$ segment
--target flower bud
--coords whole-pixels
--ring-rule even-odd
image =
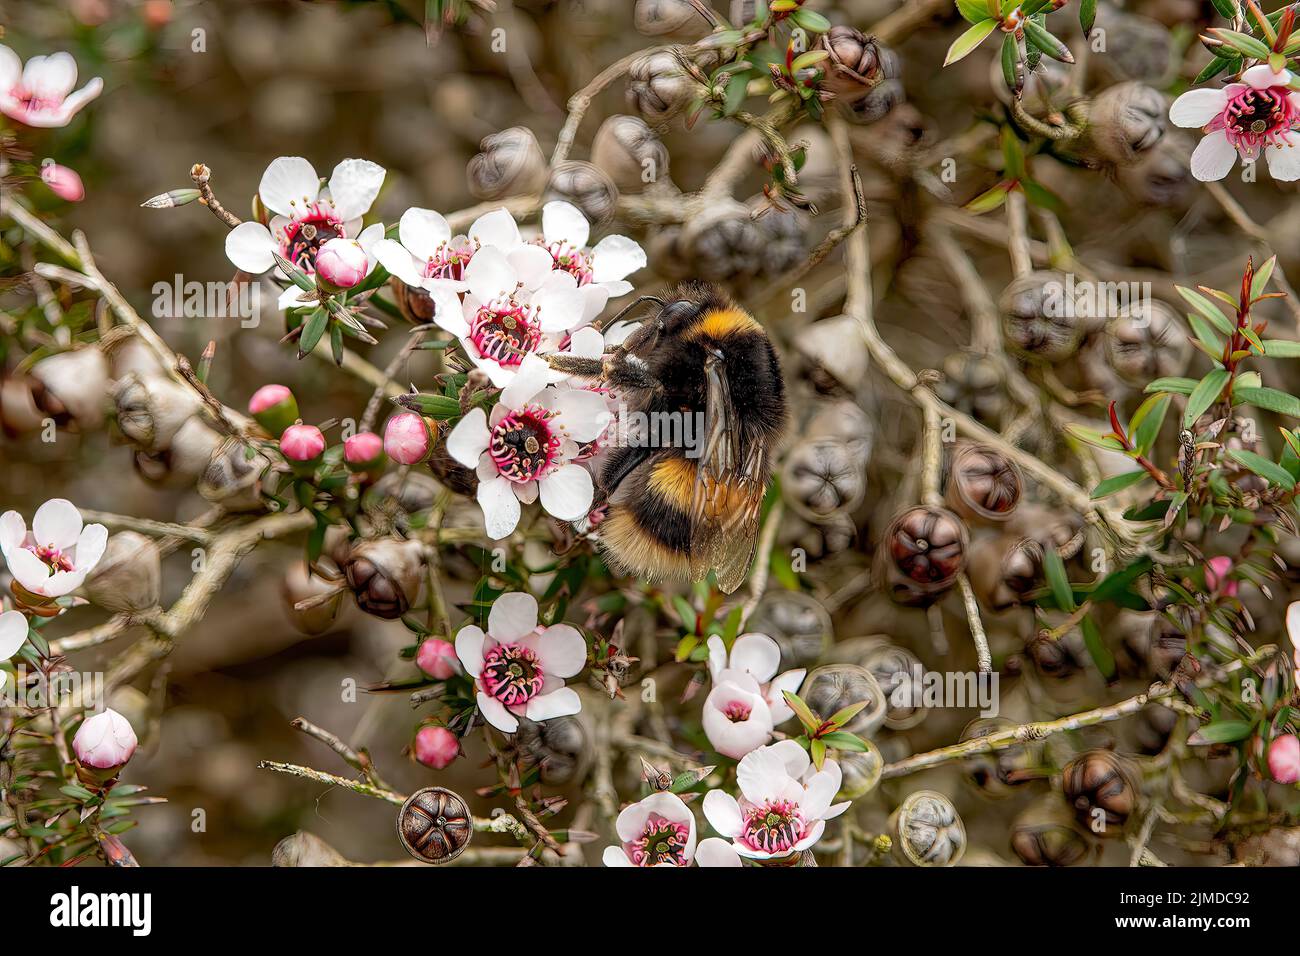
[[[369,272],[369,262],[366,252],[357,240],[337,237],[326,241],[319,249],[315,263],[317,279],[330,291],[340,291],[355,287],[365,279]]]
[[[956,447],[949,465],[946,492],[946,501],[955,513],[970,520],[1002,521],[1008,519],[1018,504],[1022,488],[1022,480],[1018,469],[1010,460],[989,446],[964,442]]]
[[[118,428],[126,439],[143,451],[156,452],[167,448],[180,428],[202,408],[202,402],[193,390],[164,375],[130,372],[116,382],[113,391]]]
[[[629,68],[628,99],[634,109],[649,122],[656,125],[670,119],[684,108],[694,96],[694,82],[685,72],[676,55],[670,51],[659,51],[639,57]]]
[[[1293,734],[1289,734],[1274,739],[1269,747],[1267,758],[1269,773],[1276,782],[1289,785],[1300,782],[1300,738]]]
[[[438,680],[445,680],[457,673],[457,657],[454,646],[448,641],[436,638],[427,638],[419,646],[416,656],[416,664],[422,671]]]
[[[933,791],[922,790],[910,794],[889,818],[895,858],[907,865],[922,867],[941,866],[956,866],[965,851],[967,840],[964,824],[949,798]]]
[[[1212,592],[1221,593],[1227,597],[1235,597],[1238,592],[1238,582],[1228,577],[1234,567],[1234,563],[1231,557],[1220,555],[1208,559],[1205,566],[1205,579],[1207,588]]]
[[[567,161],[559,165],[552,171],[544,196],[544,201],[566,201],[577,207],[595,227],[604,224],[613,218],[617,207],[618,191],[612,179],[601,169],[591,163],[579,161]]]
[[[349,553],[344,570],[358,606],[362,611],[384,619],[396,619],[405,614],[420,590],[423,572],[423,555],[419,542],[394,538],[382,538],[356,542]]]
[[[133,531],[122,531],[109,536],[104,554],[85,582],[84,589],[88,598],[100,607],[116,612],[139,612],[158,606],[160,597],[161,563],[159,550],[152,539]]]
[[[76,171],[68,167],[52,163],[42,164],[40,175],[41,179],[55,195],[67,202],[80,202],[85,196],[84,185],[80,176]]]
[[[31,378],[41,387],[32,389],[38,407],[61,425],[71,421],[82,429],[95,429],[103,424],[105,417],[105,401],[108,384],[108,363],[103,353],[97,347],[86,347],[51,355],[35,363],[30,372]]]
[[[279,445],[281,452],[297,472],[309,474],[319,461],[326,447],[326,439],[317,426],[298,423],[290,426],[281,435]]]
[[[1085,311],[1077,295],[1072,300],[1069,293],[1075,286],[1064,273],[1053,271],[1036,271],[1014,279],[1003,291],[1000,301],[1004,334],[1008,343],[1026,358],[1050,364],[1062,362],[1076,355],[1086,330]]]
[[[618,189],[624,192],[633,193],[643,190],[648,185],[668,178],[670,158],[666,147],[655,132],[639,117],[624,115],[614,115],[605,120],[595,135],[591,152],[592,162],[610,177]]]
[[[391,459],[399,464],[410,465],[423,461],[428,457],[432,443],[429,425],[422,416],[414,412],[399,412],[391,417],[386,424],[383,442],[384,450]]]
[[[437,770],[443,769],[451,765],[460,754],[460,739],[445,727],[435,726],[426,726],[419,729],[415,736],[413,747],[414,756],[420,763]]]
[[[295,629],[306,635],[316,635],[328,631],[334,624],[341,606],[342,592],[338,585],[331,583],[321,575],[311,574],[305,561],[296,561],[287,569],[281,583],[281,593],[288,618]],[[311,606],[299,609],[297,605],[309,601]]]
[[[880,545],[879,573],[883,585],[894,600],[907,606],[924,606],[932,603],[955,582],[957,575],[965,568],[968,534],[965,524],[953,513],[943,508],[918,506],[904,512],[896,518],[886,530]]]
[[[213,454],[196,486],[200,495],[213,504],[218,504],[229,511],[254,511],[265,508],[262,493],[264,476],[272,464],[265,456],[255,451],[238,439],[228,437]]]
[[[355,434],[344,441],[344,461],[349,471],[361,473],[381,470],[386,460],[383,441],[376,433],[366,431]]]
[[[79,777],[88,784],[98,786],[115,778],[135,752],[138,744],[136,734],[125,718],[111,708],[84,720],[73,739],[73,745]]]
[[[1113,829],[1118,831],[1136,809],[1139,795],[1136,775],[1126,759],[1110,751],[1102,750],[1091,750],[1080,755],[1066,764],[1062,772],[1062,786],[1066,800],[1072,804],[1079,822],[1097,833],[1099,827],[1092,824],[1104,819],[1105,824],[1100,831],[1100,835],[1109,835]]]
[[[467,168],[469,190],[474,197],[484,200],[494,200],[508,195],[537,193],[543,188],[547,175],[547,161],[533,133],[525,127],[516,126],[485,137],[480,144],[480,152],[471,159]]]
[[[820,87],[847,100],[864,95],[880,78],[880,56],[877,41],[851,26],[835,25],[818,39],[817,48],[827,51],[829,57],[824,61],[825,75]]]
[[[253,395],[249,402],[249,412],[268,433],[277,438],[300,417],[297,401],[289,388],[278,384],[269,384],[261,387]]]
[[[198,417],[194,415],[179,428],[166,449],[152,452],[136,451],[133,462],[137,472],[148,483],[161,487],[179,488],[192,486],[203,473],[222,444],[222,436]]]
[[[1095,162],[1120,166],[1132,164],[1144,153],[1157,145],[1165,132],[1167,111],[1163,95],[1156,90],[1135,80],[1114,85],[1102,91],[1091,103],[1085,140],[1085,153]]]

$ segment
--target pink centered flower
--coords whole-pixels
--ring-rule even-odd
[[[517,224],[505,208],[498,209],[477,218],[465,236],[454,236],[446,219],[434,210],[412,207],[399,219],[398,240],[383,239],[375,243],[373,252],[386,270],[411,288],[431,291],[438,287],[457,294],[467,290],[466,271],[473,256],[483,246],[493,246],[508,254],[523,244]]]
[[[127,763],[135,752],[138,744],[137,737],[130,724],[122,715],[110,708],[83,721],[73,740],[73,748],[78,762],[85,766],[103,770],[113,770]]]
[[[621,235],[606,236],[593,247],[588,247],[590,224],[578,207],[563,201],[552,201],[543,206],[542,225],[543,234],[536,242],[552,256],[554,270],[572,276],[584,299],[584,322],[595,320],[610,299],[630,293],[633,287],[625,277],[647,266],[647,258],[643,249],[633,240]]]
[[[614,867],[685,867],[694,862],[702,866],[741,866],[740,858],[726,841],[712,837],[697,844],[695,817],[682,798],[670,792],[657,792],[624,808],[616,819],[616,832],[621,845],[606,848],[602,857],[604,865]]]
[[[408,465],[417,463],[424,460],[430,452],[431,440],[428,426],[421,416],[413,412],[401,412],[392,416],[386,425],[384,437],[384,449],[389,457],[400,464]]]
[[[17,54],[7,46],[0,46],[0,112],[29,127],[52,128],[65,126],[82,107],[99,95],[103,88],[102,80],[96,77],[80,90],[73,93],[78,71],[75,60],[67,52],[59,52],[46,56],[35,56],[28,60],[25,67]]]
[[[315,425],[297,424],[291,426],[284,431],[280,439],[280,450],[289,461],[303,462],[315,461],[324,451],[327,443],[323,434]]]
[[[1300,738],[1293,734],[1275,738],[1269,748],[1267,757],[1269,772],[1276,782],[1289,785],[1300,782]]]
[[[416,758],[419,762],[434,769],[443,769],[450,765],[460,755],[460,743],[458,738],[445,727],[433,726],[425,726],[418,731],[415,737],[413,750]]]
[[[1187,128],[1203,128],[1206,135],[1191,156],[1191,171],[1198,180],[1211,181],[1222,179],[1232,168],[1239,155],[1243,162],[1254,162],[1263,153],[1273,179],[1284,181],[1300,180],[1300,155],[1293,147],[1291,134],[1300,120],[1300,95],[1289,88],[1294,75],[1286,70],[1275,72],[1267,65],[1261,64],[1244,71],[1239,81],[1218,89],[1193,89],[1179,96],[1170,109],[1170,119],[1176,125]]]
[[[84,525],[79,511],[67,499],[53,499],[40,506],[35,515],[30,534],[21,515],[13,510],[0,515],[0,549],[16,582],[30,594],[48,598],[56,598],[68,594],[80,586],[102,557],[107,543],[107,529],[101,524]]]
[[[737,769],[737,780],[741,793],[740,800],[721,790],[713,790],[706,794],[703,804],[705,816],[716,831],[732,840],[734,849],[740,856],[760,860],[781,859],[813,846],[824,832],[826,821],[847,810],[850,803],[831,804],[841,785],[841,772],[837,763],[829,759],[820,772],[815,770],[806,751],[794,740],[784,740],[756,749],[742,758]]]
[[[587,663],[587,642],[575,628],[563,623],[544,628],[538,626],[537,600],[527,593],[513,592],[501,595],[490,609],[487,634],[474,624],[461,629],[456,636],[456,652],[467,674],[474,680],[479,711],[489,724],[506,733],[515,733],[520,716],[536,722],[577,713],[582,705],[576,692],[564,686],[564,679],[577,675]]]

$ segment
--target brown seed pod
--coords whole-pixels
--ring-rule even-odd
[[[580,777],[590,763],[592,756],[591,736],[581,715],[555,718],[538,723],[521,718],[514,742],[524,767],[537,767],[542,783],[551,786],[561,786]]]
[[[480,152],[471,159],[467,168],[469,190],[477,199],[494,200],[509,195],[535,193],[543,187],[547,174],[547,161],[533,133],[524,126],[509,128],[485,137],[480,144]]]
[[[959,410],[992,427],[998,427],[1009,407],[1004,386],[1004,372],[1001,363],[993,357],[981,352],[963,351],[950,354],[943,362],[944,379],[935,387],[939,397]]]
[[[841,787],[837,794],[837,799],[856,800],[875,789],[881,778],[885,762],[878,748],[870,740],[865,740],[867,751],[837,751],[835,757],[842,772]]]
[[[808,213],[792,206],[784,209],[774,209],[769,206],[766,197],[760,195],[753,198],[747,204],[756,217],[757,225],[765,240],[759,261],[759,271],[766,276],[780,276],[795,268],[808,257],[810,227]]]
[[[1131,198],[1138,202],[1154,206],[1180,207],[1190,197],[1196,181],[1192,176],[1186,158],[1194,146],[1193,139],[1180,129],[1168,129],[1157,145],[1147,151],[1133,164],[1121,167],[1116,172],[1116,181]]]
[[[788,452],[782,473],[782,495],[795,512],[809,521],[820,522],[829,520],[837,515],[854,511],[864,501],[866,490],[866,460],[849,442],[827,437],[800,441]]]
[[[807,675],[799,694],[812,711],[825,719],[846,707],[864,702],[865,706],[844,725],[842,729],[860,736],[869,736],[883,723],[887,698],[872,673],[860,664],[826,664],[815,669]]]
[[[820,392],[841,390],[854,393],[867,378],[869,357],[865,342],[857,332],[857,320],[851,316],[842,315],[814,322],[805,326],[794,345],[808,361],[810,368],[809,376]],[[873,425],[867,417],[866,434],[868,443]]]
[[[922,867],[936,867],[955,866],[965,852],[967,841],[964,825],[950,799],[934,791],[922,790],[910,794],[897,808],[890,817],[890,831],[894,837],[893,849],[896,859],[906,865]]]
[[[966,758],[962,763],[965,777],[983,794],[999,798],[1009,796],[1019,786],[1031,780],[1040,757],[1041,748],[1030,745],[1022,745]],[[959,739],[963,742],[984,737],[1014,726],[1014,722],[1006,718],[977,718],[964,728]]]
[[[757,604],[747,623],[749,631],[765,634],[773,638],[781,649],[781,670],[807,666],[822,658],[834,640],[831,616],[816,599],[802,592],[770,589]]]
[[[395,301],[406,320],[414,325],[422,325],[432,322],[435,310],[433,299],[426,290],[411,287],[393,275],[389,283]]]
[[[161,579],[161,561],[159,549],[151,538],[128,529],[109,536],[104,554],[85,582],[84,587],[87,597],[98,606],[114,612],[141,612],[157,606],[159,602]]]
[[[885,532],[880,545],[882,559],[877,562],[883,576],[882,584],[896,602],[909,606],[923,606],[933,602],[955,582],[957,576],[965,567],[969,535],[963,521],[947,509],[927,506],[917,506],[904,512],[894,519]]]
[[[60,425],[72,424],[81,429],[96,429],[104,423],[108,385],[109,363],[101,349],[89,346],[47,356],[34,363],[30,372],[36,404]]]
[[[1084,541],[1082,516],[1064,509],[1048,508],[1036,503],[1026,503],[1017,509],[1007,523],[1008,533],[1034,540],[1042,549],[1053,548],[1064,559],[1072,558],[1082,548]]]
[[[670,119],[684,108],[694,96],[694,82],[685,72],[681,63],[672,51],[661,51],[641,56],[629,67],[627,95],[630,105],[650,123],[657,125]]]
[[[869,648],[858,657],[859,663],[872,673],[886,698],[886,707],[883,724],[890,729],[899,730],[911,728],[923,722],[929,711],[923,702],[923,689],[920,680],[923,670],[920,660],[910,650],[882,641]]]
[[[901,79],[901,60],[893,50],[876,44],[877,67],[873,84],[865,94],[843,102],[843,113],[853,124],[866,125],[877,122],[906,101],[906,95]]]
[[[644,36],[665,36],[681,39],[695,39],[708,31],[708,23],[688,0],[636,0],[633,19],[636,30]]]
[[[209,502],[220,505],[228,511],[258,511],[264,509],[263,481],[271,469],[271,461],[259,452],[250,455],[251,448],[238,438],[227,438],[213,454],[197,484],[197,490]]]
[[[286,614],[294,628],[304,634],[315,635],[324,633],[332,627],[336,619],[341,605],[343,593],[337,586],[320,575],[310,574],[306,563],[300,560],[293,563],[285,572],[281,582],[281,593]],[[296,608],[297,603],[310,600],[317,600],[321,602],[302,610]]]
[[[1055,638],[1045,631],[1041,631],[1026,643],[1025,650],[1040,674],[1045,677],[1063,679],[1072,675],[1078,670],[1078,664],[1064,639]]]
[[[765,240],[763,233],[751,216],[748,208],[738,201],[725,199],[712,203],[684,225],[675,244],[675,252],[681,261],[691,263],[695,275],[709,281],[732,281],[754,275],[759,267]]]
[[[193,486],[206,469],[222,445],[223,437],[196,415],[186,421],[172,438],[167,449],[154,452],[136,451],[134,457],[135,470],[146,481],[156,486],[176,488]]]
[[[607,173],[620,191],[630,193],[640,192],[649,185],[667,178],[669,174],[670,157],[667,148],[656,133],[641,118],[627,115],[614,115],[605,120],[596,133],[591,150],[592,162]]]
[[[405,802],[398,813],[396,826],[399,839],[406,850],[413,858],[431,864],[447,863],[459,856],[471,842],[473,831],[473,821],[467,804],[459,795],[443,787],[427,787],[413,793]]]
[[[956,514],[972,520],[1004,521],[1009,518],[1019,503],[1023,485],[1019,470],[1012,461],[991,447],[975,443],[961,443],[956,446],[949,463],[946,496],[949,505]]]
[[[552,172],[544,194],[544,202],[559,200],[568,202],[577,207],[594,226],[603,225],[613,218],[618,200],[618,190],[613,181],[603,170],[591,163],[579,161],[567,161],[556,166]]]
[[[881,52],[877,40],[850,26],[836,25],[819,37],[816,48],[826,51],[825,76],[820,87],[846,100],[865,95],[881,77]]]
[[[182,426],[201,409],[202,403],[194,390],[160,374],[144,374],[132,372],[117,380],[112,391],[118,427],[124,437],[139,449],[149,452],[154,452],[166,449]]]
[[[359,608],[365,612],[384,619],[397,619],[404,615],[417,596],[421,586],[424,568],[421,546],[418,541],[393,538],[381,538],[355,542],[349,554],[344,569],[347,581],[352,590]]]
[[[1127,759],[1108,750],[1091,750],[1079,755],[1066,764],[1062,772],[1062,784],[1065,798],[1073,806],[1076,818],[1093,832],[1105,836],[1118,831],[1136,809],[1140,795],[1135,772]]]
[[[1027,866],[1071,866],[1084,861],[1089,855],[1091,843],[1087,834],[1078,827],[1068,810],[1056,794],[1045,794],[1025,809],[1012,823],[1010,837],[1011,848]]]
[[[1088,114],[1088,124],[1083,143],[1084,154],[1094,162],[1122,166],[1134,163],[1145,153],[1157,145],[1165,132],[1167,109],[1163,95],[1158,91],[1136,80],[1116,84],[1102,91],[1091,102]]]
[[[1083,339],[1088,319],[1083,316],[1077,294],[1070,294],[1076,287],[1064,273],[1052,270],[1030,272],[1013,280],[1004,290],[1000,299],[1004,335],[1009,345],[1026,358],[1035,361],[1052,364],[1065,361],[1076,353]]]
[[[1157,378],[1182,375],[1191,356],[1192,346],[1180,327],[1181,322],[1176,312],[1167,304],[1156,299],[1132,304],[1120,310],[1118,315],[1107,324],[1105,338],[1105,353],[1109,365],[1125,384],[1140,388]]]
[[[969,564],[972,587],[982,606],[993,612],[1001,612],[1022,604],[1025,597],[1038,583],[1041,577],[1042,547],[1031,539],[1005,534],[991,534],[976,538],[971,547]]]

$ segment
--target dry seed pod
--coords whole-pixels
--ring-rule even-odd
[[[1071,358],[1079,349],[1089,321],[1083,315],[1077,295],[1071,297],[1070,292],[1075,286],[1064,273],[1053,270],[1032,272],[1014,279],[1004,290],[1000,298],[1004,335],[1009,345],[1028,359],[1046,363],[1059,363]]]
[[[695,39],[708,31],[708,23],[688,0],[636,0],[633,17],[636,30],[644,36],[669,37],[679,39]]]
[[[832,643],[833,633],[830,615],[818,601],[805,593],[786,590],[769,590],[757,604],[746,625],[751,631],[768,635],[776,641],[781,650],[781,670],[808,666],[820,659]]]
[[[138,612],[157,607],[160,599],[161,573],[161,560],[159,551],[152,539],[133,531],[122,531],[109,536],[103,556],[84,584],[87,597],[98,606],[114,612]]]
[[[1139,800],[1138,777],[1128,759],[1107,750],[1092,750],[1081,754],[1066,764],[1062,772],[1062,785],[1065,798],[1073,807],[1078,821],[1095,833],[1105,836],[1118,832],[1136,809]]]
[[[646,54],[638,59],[629,67],[627,95],[630,105],[650,123],[657,125],[671,119],[689,103],[695,92],[695,83],[686,73],[676,55],[669,50]]]
[[[666,179],[669,174],[670,157],[667,148],[656,133],[639,117],[624,115],[615,115],[608,118],[599,128],[593,141],[591,154],[592,162],[609,176],[620,191],[630,193],[640,192],[653,183]]]
[[[1083,519],[1078,514],[1057,508],[1048,508],[1032,502],[1019,507],[1007,523],[1008,533],[1025,537],[1039,544],[1043,549],[1052,548],[1065,559],[1071,558],[1078,553],[1083,544]]]
[[[1171,32],[1162,24],[1148,17],[1125,12],[1112,8],[1105,11],[1106,48],[1104,57],[1098,57],[1093,63],[1112,79],[1134,80],[1160,87],[1167,85],[1166,78],[1172,68],[1174,51]]]
[[[422,547],[420,542],[389,537],[354,542],[343,570],[359,607],[362,611],[384,619],[397,619],[404,615],[418,595],[424,574]]]
[[[251,511],[264,509],[263,478],[271,466],[270,460],[238,439],[228,437],[213,454],[198,483],[197,490],[209,502],[220,505],[228,511]]]
[[[1084,149],[1089,158],[1102,163],[1122,166],[1134,163],[1146,152],[1158,144],[1166,128],[1167,109],[1164,97],[1156,90],[1135,80],[1111,86],[1097,95],[1090,105]]]
[[[859,657],[859,661],[876,679],[886,698],[884,725],[890,729],[901,730],[916,726],[924,720],[928,712],[923,702],[922,674],[924,669],[918,657],[904,648],[881,641]]]
[[[1182,375],[1191,356],[1192,346],[1182,330],[1180,318],[1169,305],[1159,300],[1149,300],[1132,304],[1122,309],[1116,317],[1108,323],[1105,336],[1106,357],[1110,366],[1125,384],[1139,388],[1158,378]]]
[[[934,791],[921,790],[910,794],[898,807],[890,817],[890,830],[894,838],[893,847],[895,857],[902,863],[918,867],[953,866],[959,862],[966,848],[967,839],[964,825],[954,806],[948,798]]]
[[[547,184],[544,201],[564,200],[576,206],[594,226],[602,225],[612,219],[616,210],[618,198],[618,190],[611,178],[602,170],[591,163],[579,161],[567,161],[555,167]]]
[[[195,391],[161,374],[149,375],[132,372],[117,380],[113,389],[118,427],[126,439],[145,452],[155,452],[167,448],[180,428],[201,409],[202,403]]]
[[[144,480],[156,486],[173,488],[192,487],[200,477],[223,444],[222,436],[196,416],[186,421],[176,433],[166,449],[155,452],[137,451],[134,456],[134,465],[137,472]]]
[[[833,93],[847,101],[865,95],[881,77],[881,51],[877,40],[850,26],[836,25],[818,38],[816,48],[826,51],[828,55],[824,65],[825,77],[820,84],[822,89]]]
[[[535,193],[545,185],[547,174],[547,161],[533,133],[528,128],[520,126],[509,128],[485,137],[480,144],[480,152],[471,159],[467,168],[468,187],[472,195],[481,200],[494,200],[509,195]]]
[[[1000,798],[1010,795],[1014,789],[1032,779],[1030,772],[1036,769],[1042,749],[1031,745],[1021,745],[991,753],[979,754],[966,758],[963,762],[964,775],[982,794]],[[981,738],[1014,726],[1014,722],[1005,718],[977,718],[964,728],[959,738],[961,742]]]
[[[884,766],[884,760],[878,748],[870,741],[865,741],[868,749],[864,751],[835,751],[835,760],[839,764],[842,775],[840,789],[837,794],[837,798],[843,800],[856,800],[875,789],[881,778]]]
[[[440,490],[437,483],[429,476],[416,472],[407,473],[404,477],[397,472],[388,472],[363,493],[361,504],[363,511],[377,523],[398,516],[398,527],[404,526],[403,517],[426,511],[434,506]]]
[[[816,372],[829,376],[835,384],[851,392],[857,391],[863,382],[868,380],[869,358],[865,342],[857,331],[857,320],[850,316],[842,315],[814,322],[804,327],[795,344],[797,349],[812,362]]]
[[[470,843],[473,833],[473,822],[467,803],[457,794],[443,787],[428,787],[415,792],[405,802],[397,815],[397,834],[403,846],[412,857],[423,862],[434,864],[447,863],[459,856]]]
[[[892,49],[876,45],[877,66],[875,81],[865,94],[844,102],[843,114],[852,122],[859,125],[867,125],[882,119],[897,107],[906,102],[906,95],[901,79],[901,60]]]
[[[1146,707],[1139,712],[1135,727],[1135,738],[1144,754],[1155,755],[1164,750],[1178,722],[1177,712],[1165,706],[1154,704]]]
[[[31,368],[30,377],[33,382],[33,393],[37,406],[60,425],[71,423],[83,429],[96,429],[104,423],[109,367],[103,352],[98,347],[85,347],[51,355],[36,362]]]
[[[1300,865],[1300,827],[1274,827],[1264,832],[1247,836],[1232,845],[1233,861],[1247,866],[1287,867],[1294,868]]]
[[[1003,521],[1008,519],[1019,503],[1023,485],[1019,470],[1011,460],[989,446],[964,442],[957,445],[952,455],[948,471],[946,500],[955,513],[971,520]]]
[[[1043,795],[1023,811],[1011,825],[1010,847],[1027,866],[1070,866],[1084,861],[1089,854],[1091,845],[1089,838],[1078,826],[1058,795],[1053,793]]]
[[[343,593],[337,586],[319,575],[310,574],[305,561],[295,561],[286,571],[282,580],[281,589],[285,610],[291,624],[300,632],[307,635],[317,635],[328,631],[334,624],[340,609]],[[296,604],[315,599],[324,599],[310,607],[298,610]]]
[[[864,501],[866,489],[866,462],[849,443],[836,438],[820,438],[801,441],[788,452],[782,473],[782,495],[795,512],[809,521],[820,522],[829,520],[837,515],[854,511]]]
[[[567,716],[539,722],[520,719],[514,742],[525,767],[537,766],[543,784],[550,786],[561,786],[583,776],[592,756],[590,736],[581,716]]]
[[[409,286],[395,276],[390,279],[390,286],[395,301],[405,319],[413,325],[423,325],[432,322],[435,311],[433,299],[426,290]]]
[[[972,587],[982,606],[993,612],[1001,612],[1022,604],[1026,595],[1036,587],[1041,577],[1042,547],[1031,539],[1004,534],[980,536],[971,546],[969,565]]]
[[[279,868],[297,868],[346,867],[355,865],[322,839],[306,831],[300,831],[279,841],[272,850],[271,866]]]
[[[712,203],[686,223],[677,239],[675,252],[682,260],[691,263],[695,275],[709,281],[733,280],[753,275],[758,269],[765,240],[762,232],[751,216],[749,209],[738,201],[725,199]]]
[[[1055,638],[1045,631],[1041,631],[1026,643],[1025,650],[1041,676],[1056,679],[1065,679],[1078,671],[1078,663],[1065,640],[1061,638]]]
[[[865,737],[873,733],[884,720],[886,701],[885,695],[872,673],[863,666],[845,663],[824,665],[813,670],[806,677],[799,695],[814,713],[824,718],[828,718],[842,709],[866,701],[865,706],[841,729]]]
[[[943,362],[944,379],[938,384],[936,391],[945,402],[986,424],[996,428],[1001,422],[1009,407],[1006,391],[1003,387],[1004,371],[998,360],[986,354],[972,351],[963,351],[948,355]]]
[[[1129,196],[1138,202],[1158,206],[1179,206],[1187,200],[1193,189],[1195,181],[1186,158],[1195,146],[1192,140],[1184,131],[1175,128],[1167,130],[1158,144],[1145,152],[1136,163],[1118,168],[1115,179]]]
[[[768,0],[731,0],[729,11],[730,15],[729,22],[737,26],[753,23],[765,16],[768,10]]]
[[[759,272],[771,276],[779,276],[796,267],[806,260],[809,252],[809,215],[801,209],[793,207],[782,209],[770,208],[765,197],[753,198],[748,205],[765,240],[759,262]]]
[[[946,509],[927,506],[918,506],[901,513],[887,528],[880,544],[882,583],[896,602],[910,606],[919,606],[931,603],[952,585],[965,566],[968,537],[967,529],[959,517]]]

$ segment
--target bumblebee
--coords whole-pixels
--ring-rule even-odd
[[[677,286],[663,298],[645,296],[627,310],[649,300],[659,308],[619,346],[599,359],[552,355],[551,364],[561,371],[602,381],[625,404],[628,418],[640,422],[680,424],[675,440],[665,442],[663,433],[630,434],[612,450],[599,475],[597,504],[608,503],[608,514],[598,526],[598,537],[610,564],[618,571],[653,579],[665,577],[700,579],[714,570],[720,588],[728,594],[741,585],[752,563],[757,541],[760,511],[771,475],[774,452],[786,424],[784,385],[778,356],[764,329],[752,316],[714,285],[692,281]]]

